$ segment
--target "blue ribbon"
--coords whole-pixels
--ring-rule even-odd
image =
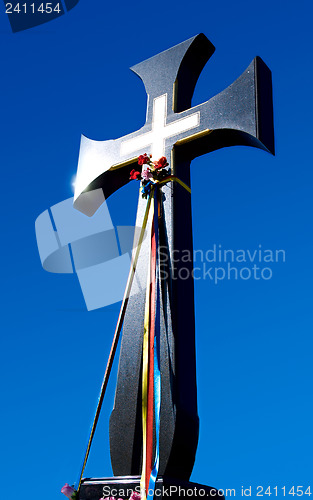
[[[142,186],[141,191],[144,197],[148,197],[146,196],[150,195],[152,187],[154,183],[151,181],[149,181],[144,184],[142,184]]]

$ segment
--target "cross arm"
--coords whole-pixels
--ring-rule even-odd
[[[92,140],[82,135],[81,140],[78,168],[75,184],[74,207],[88,216],[92,216],[105,200],[109,196],[129,182],[129,174],[132,169],[141,170],[137,163],[137,157],[133,157],[125,160],[120,160],[120,145],[123,138],[115,140],[97,141]]]
[[[130,68],[143,82],[147,94],[151,103],[154,98],[162,94],[168,93],[169,89],[173,88],[173,92],[169,96],[169,107],[176,113],[184,111],[191,107],[191,101],[196,84],[201,73],[205,65],[213,54],[215,50],[214,46],[203,33],[201,33],[177,45]],[[148,108],[148,121],[152,111],[151,104]]]
[[[271,72],[260,57],[256,57],[238,79],[226,89],[206,102],[195,107],[191,111],[201,113],[201,123],[195,134],[185,137],[176,143],[176,154],[190,160],[196,157],[221,148],[237,145],[253,146],[274,154],[274,139],[273,116],[272,89]]]

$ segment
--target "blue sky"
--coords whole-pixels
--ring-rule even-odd
[[[49,274],[40,267],[33,222],[42,211],[72,195],[71,180],[76,170],[81,133],[98,140],[115,138],[138,129],[144,123],[146,98],[142,83],[127,68],[202,31],[217,48],[197,83],[193,104],[204,102],[234,81],[256,55],[261,56],[273,72],[276,157],[252,148],[237,147],[221,150],[195,160],[192,165],[192,188],[194,247],[205,251],[215,244],[230,249],[284,249],[286,260],[273,264],[271,280],[224,280],[217,284],[205,278],[195,283],[200,440],[192,480],[222,488],[236,488],[238,497],[242,486],[252,486],[252,498],[256,497],[256,486],[309,486],[312,481],[313,410],[312,333],[312,196],[313,180],[311,146],[312,87],[311,32],[313,8],[309,1],[283,3],[265,0],[262,5],[242,0],[219,2],[201,1],[115,2],[81,0],[67,15],[36,28],[13,35],[5,12],[0,12],[1,62],[1,118],[0,153],[2,184],[1,209],[2,214],[1,359],[2,410],[0,414],[2,497],[17,496],[33,500],[63,498],[59,491],[65,482],[74,483],[79,468],[118,313],[118,304],[87,313],[76,276]],[[108,443],[108,419],[113,403],[116,365],[86,472],[90,476],[111,476]],[[138,185],[132,183],[108,202],[114,224],[134,224]]]

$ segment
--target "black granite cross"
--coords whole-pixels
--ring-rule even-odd
[[[271,78],[270,70],[259,57],[255,58],[244,73],[228,88],[205,103],[191,108],[191,100],[197,80],[205,64],[214,52],[214,47],[204,35],[200,34],[133,67],[133,71],[143,80],[148,96],[146,123],[140,130],[116,140],[95,141],[82,137],[76,185],[74,207],[91,216],[108,196],[128,182],[130,169],[138,168],[137,159],[141,153],[152,154],[153,161],[164,155],[169,159],[172,173],[190,186],[190,162],[195,157],[226,146],[241,145],[253,146],[274,153]],[[193,467],[198,439],[194,321],[194,294],[191,262],[175,262],[176,277],[181,267],[189,269],[189,279],[174,279],[172,273],[174,266],[173,251],[192,250],[191,196],[177,183],[171,183],[163,187],[163,221],[160,228],[160,243],[169,248],[167,267],[169,278],[162,281],[161,323],[161,358],[162,392],[160,443],[160,475],[188,481]],[[145,291],[143,290],[130,298],[124,324],[114,408],[110,420],[110,438],[111,458],[114,474],[121,476],[140,474],[142,440],[141,421],[141,371],[142,343]],[[136,225],[141,225],[146,202],[140,195]],[[147,263],[141,256],[136,273],[145,280]]]

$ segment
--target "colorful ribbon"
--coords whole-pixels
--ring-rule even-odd
[[[158,274],[159,266],[159,260],[158,251],[156,251],[156,259],[155,265],[156,275],[156,286],[155,309],[154,338],[154,398],[155,420],[156,441],[155,458],[154,464],[150,476],[148,488],[148,494],[147,496],[148,500],[153,500],[155,487],[159,466],[159,442],[160,420],[161,392],[160,352],[160,283]],[[154,216],[155,242],[156,250],[158,249],[158,203],[157,196],[155,196],[154,205]]]
[[[151,459],[151,442],[150,435],[151,429],[148,423],[148,392],[151,391],[151,386],[149,383],[149,365],[150,351],[149,347],[151,319],[151,288],[150,283],[154,273],[151,273],[151,258],[152,246],[150,243],[149,248],[149,252],[146,293],[145,311],[144,320],[143,349],[142,374],[142,421],[143,441],[142,470],[140,486],[142,499],[146,499],[147,484],[147,480],[149,468],[149,459]],[[152,223],[151,232],[153,229],[153,213],[154,204],[149,212],[149,218]],[[152,233],[151,235],[151,242],[152,240]],[[149,417],[151,413],[149,412]]]
[[[143,351],[142,388],[142,417],[143,439],[143,448],[142,471],[140,484],[142,500],[153,500],[156,482],[159,466],[159,442],[160,420],[161,390],[160,353],[160,282],[158,274],[159,267],[158,256],[158,195],[159,191],[156,187],[154,190],[154,212],[153,221],[151,229],[151,244],[149,248],[149,258],[150,262],[148,267],[145,311],[144,328]],[[175,176],[169,176],[160,181],[155,182],[154,186],[159,186],[165,184],[170,181],[177,182],[191,194],[190,188],[182,181]],[[152,466],[153,442],[153,405],[155,413],[155,430],[156,436],[155,457],[153,467]]]
[[[128,299],[130,295],[138,260],[147,225],[151,204],[154,189],[148,199],[141,230],[136,251],[131,263],[130,270],[122,303],[116,326],[110,353],[101,387],[94,418],[90,430],[89,437],[77,482],[75,484],[75,489],[79,492],[81,485],[83,475],[87,462],[100,413],[105,393],[112,367],[125,314],[127,309]]]
[[[160,363],[160,312],[159,289],[159,282],[157,274],[158,266],[158,190],[154,190],[154,206],[151,210],[151,217],[152,221],[151,230],[151,240],[147,281],[145,312],[144,326],[143,349],[142,388],[142,412],[143,446],[142,471],[140,485],[142,499],[152,500],[154,495],[155,484],[158,472],[159,462],[159,439],[160,417],[160,394],[161,386]],[[153,448],[153,407],[155,411],[156,445],[154,464],[152,468]]]
[[[100,392],[93,422],[91,427],[88,441],[78,480],[75,484],[78,493],[80,489],[83,475],[85,469],[100,413],[116,350],[125,315],[142,244],[147,225],[151,223],[151,244],[149,248],[149,264],[147,276],[146,302],[145,306],[143,350],[142,389],[142,415],[143,437],[143,449],[142,472],[140,485],[141,489],[142,500],[153,500],[155,487],[159,466],[159,442],[160,420],[161,388],[160,355],[160,296],[161,290],[160,283],[158,253],[158,187],[170,181],[176,181],[191,194],[190,188],[183,182],[175,176],[169,176],[160,181],[153,183],[148,198],[142,226],[135,254],[132,260],[126,287],[114,335],[110,353]],[[153,405],[154,409],[156,440],[154,464],[152,468],[153,442]],[[154,198],[154,204],[150,203]]]

